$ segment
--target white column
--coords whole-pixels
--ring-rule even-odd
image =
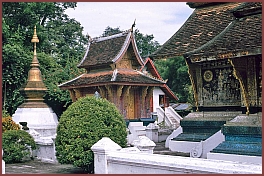
[[[121,149],[121,146],[120,146],[114,142],[109,138],[108,137],[104,137],[96,143],[91,147],[91,149],[94,153],[94,173],[97,174],[108,174],[107,161],[107,152],[110,151],[116,151]]]

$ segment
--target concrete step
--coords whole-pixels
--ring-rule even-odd
[[[197,142],[204,141],[213,135],[215,133],[183,133],[179,134],[176,138],[171,139],[173,140],[178,141],[190,141]]]
[[[190,157],[190,154],[188,153],[178,152],[170,151],[169,148],[165,148],[165,141],[163,142],[156,143],[155,142],[156,146],[153,151],[154,154],[169,155],[175,156],[179,156]]]

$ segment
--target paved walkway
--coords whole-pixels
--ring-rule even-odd
[[[86,172],[79,168],[77,168],[71,165],[66,165],[51,163],[42,162],[39,160],[36,160],[32,161],[28,161],[23,163],[7,164],[6,165],[5,170],[6,174],[87,174]],[[184,154],[175,152],[171,152],[168,148],[165,148],[165,142],[160,142],[162,143],[156,143],[156,147],[154,149],[154,154],[176,155],[185,156]]]
[[[5,172],[7,174],[86,174],[82,169],[73,167],[72,165],[66,165],[51,163],[42,162],[39,160],[35,160],[33,161],[28,161],[23,163],[7,164],[6,163]]]

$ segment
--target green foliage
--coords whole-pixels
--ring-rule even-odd
[[[6,109],[11,115],[14,112],[13,107],[16,107],[23,102],[24,98],[20,95],[19,90],[19,89],[26,80],[26,77],[29,66],[30,61],[29,52],[28,52],[24,50],[22,45],[18,43],[12,43],[12,42],[9,44],[3,45],[2,54],[2,63],[3,61],[2,70],[2,83],[3,87],[2,91],[3,93],[2,100],[4,104],[4,109]]]
[[[32,136],[30,136],[30,134],[23,130],[9,130],[3,133],[2,134],[2,145],[4,153],[3,158],[3,160],[7,163],[17,163],[22,161],[24,157],[29,156],[30,152],[29,146],[32,150],[36,149],[36,145],[34,140]]]
[[[6,110],[2,110],[2,118],[9,117],[10,117],[10,115]]]
[[[120,27],[113,28],[109,26],[107,26],[104,31],[102,35],[100,36],[105,37],[120,33],[121,32],[123,31],[120,29]]]
[[[89,168],[88,172],[92,172],[93,168],[93,164],[94,158],[93,153],[90,148],[98,141],[103,137],[108,137],[121,146],[124,147],[126,146],[126,138],[127,134],[126,129],[126,125],[123,116],[119,112],[115,105],[111,103],[105,99],[88,96],[79,99],[68,107],[68,109],[61,115],[60,121],[57,128],[57,134],[55,142],[56,148],[56,155],[59,163],[64,164],[72,164],[75,166],[80,167],[85,169]]]
[[[143,58],[147,57],[152,53],[157,50],[160,46],[160,45],[156,40],[155,42],[153,34],[150,35],[146,34],[145,35],[141,33],[140,32],[137,28],[135,31],[135,36],[136,42],[139,52]]]
[[[155,61],[155,65],[161,76],[164,80],[168,79],[167,84],[171,89],[178,97],[180,103],[184,103],[186,102],[193,103],[189,101],[193,101],[192,96],[193,96],[190,91],[191,82],[190,81],[188,72],[188,68],[183,57],[175,57],[177,58],[173,58],[164,60],[157,60]]]
[[[71,102],[69,92],[60,90],[57,88],[58,84],[69,80],[80,74],[83,70],[77,68],[77,65],[83,56],[85,51],[85,46],[87,43],[87,38],[82,34],[83,28],[75,19],[71,19],[63,12],[67,9],[76,7],[76,2],[68,2],[64,3],[52,2],[4,2],[2,5],[2,43],[3,47],[2,52],[3,69],[2,88],[2,95],[3,109],[7,109],[8,113],[13,114],[19,105],[23,103],[24,97],[20,94],[19,90],[26,81],[28,72],[30,68],[30,63],[33,57],[33,44],[31,43],[34,27],[36,24],[39,41],[37,45],[37,56],[40,63],[40,67],[45,85],[47,86],[48,90],[44,98],[46,103],[52,107],[55,113],[59,116]]]
[[[19,130],[20,128],[20,126],[13,121],[12,118],[13,117],[8,116],[6,117],[2,117],[2,133],[7,131],[8,130]]]

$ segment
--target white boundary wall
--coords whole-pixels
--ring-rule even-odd
[[[229,161],[223,161],[207,159],[176,156],[164,155],[152,154],[148,152],[143,152],[138,149],[136,151],[134,146],[131,150],[127,148],[122,149],[119,145],[113,142],[110,138],[104,137],[99,141],[95,144],[91,148],[94,153],[95,174],[178,174],[193,173],[198,174],[206,173],[239,174],[262,174],[262,164],[243,163],[239,162]]]

